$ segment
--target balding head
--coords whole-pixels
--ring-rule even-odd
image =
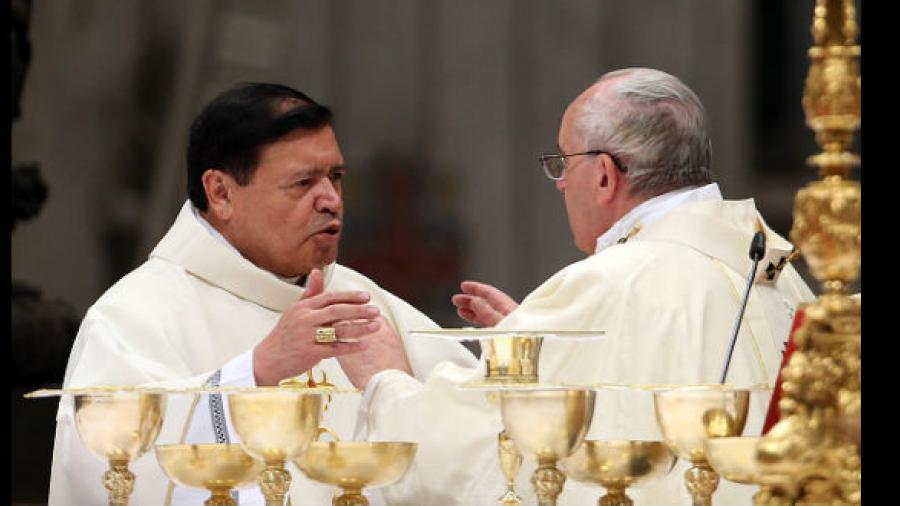
[[[630,68],[607,73],[574,100],[567,110],[564,122],[568,119],[584,148],[590,150],[600,149],[613,153],[625,168],[631,194],[647,198],[680,188],[711,183],[711,147],[706,128],[705,111],[698,97],[677,78],[661,71],[643,68]]]

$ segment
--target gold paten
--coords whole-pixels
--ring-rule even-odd
[[[794,333],[795,351],[782,371],[783,396],[778,406],[781,420],[759,441],[756,454],[761,473],[758,482],[763,486],[753,502],[758,506],[833,504],[859,505],[861,501],[860,417],[861,401],[860,392],[861,300],[848,295],[848,286],[859,276],[861,239],[860,224],[861,189],[858,182],[851,180],[851,169],[860,163],[859,157],[849,151],[860,122],[860,80],[858,62],[856,10],[852,0],[817,0],[812,27],[814,45],[809,51],[811,62],[803,98],[807,123],[813,130],[822,152],[809,158],[808,163],[819,168],[821,179],[798,191],[791,239],[798,246],[813,274],[822,284],[824,294],[804,308],[804,322]]]
[[[207,506],[236,506],[237,504],[230,495],[230,490],[255,482],[264,467],[264,463],[248,455],[238,444],[181,444],[179,445],[160,445],[156,447],[156,457],[161,467],[173,482],[185,487],[202,488],[211,492],[210,498],[203,503]]]
[[[285,463],[303,452],[317,435],[322,415],[322,394],[311,394],[303,389],[298,389],[294,392],[287,389],[279,392],[247,394],[229,394],[228,399],[233,426],[240,438],[243,449],[252,456],[265,462],[265,468],[260,475],[259,481],[267,506],[283,506],[285,497],[289,491],[292,478],[290,473],[285,467]]]
[[[128,499],[134,488],[135,475],[128,469],[128,464],[146,453],[159,435],[165,411],[166,399],[165,395],[115,391],[101,393],[74,395],[76,425],[80,438],[91,452],[109,464],[110,468],[102,477],[102,482],[108,494],[110,506],[123,506],[128,504]]]
[[[633,501],[626,495],[626,489],[635,484],[652,480],[665,475],[674,467],[676,456],[662,441],[642,441],[586,440],[576,452],[560,462],[560,467],[568,477],[580,482],[597,484],[607,489],[607,493],[598,500],[598,506],[633,506]]]
[[[397,481],[407,472],[416,454],[417,444],[408,442],[315,441],[293,462],[311,479],[323,483],[339,487],[343,490],[343,494],[334,498],[332,502],[333,506],[365,506],[369,504],[362,492],[365,487],[381,487]]]
[[[657,422],[669,447],[680,457],[691,462],[693,466],[685,472],[685,484],[692,497],[694,506],[711,506],[712,496],[718,486],[719,476],[710,466],[706,457],[704,442],[710,438],[735,436],[740,435],[746,422],[751,390],[696,387],[685,387],[670,390],[653,392]]]
[[[563,488],[566,477],[556,466],[557,461],[571,455],[583,441],[592,420],[596,394],[593,390],[502,390],[500,394],[502,420],[507,433],[519,450],[538,459],[538,466],[531,479],[540,506],[555,506],[557,499]]]

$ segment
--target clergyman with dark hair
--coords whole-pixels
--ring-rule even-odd
[[[336,263],[343,218],[343,179],[348,172],[331,123],[331,111],[300,92],[277,84],[252,83],[240,85],[216,97],[192,123],[187,157],[188,197],[173,225],[150,254],[146,262],[114,284],[90,307],[82,323],[67,365],[64,386],[133,385],[164,382],[191,385],[271,386],[309,370],[338,386],[366,385],[370,375],[383,369],[398,369],[423,380],[436,363],[446,360],[469,367],[477,362],[468,350],[453,342],[406,340],[406,330],[437,327],[429,318],[359,273]],[[90,454],[77,435],[71,398],[62,398],[58,415],[49,500],[51,505],[104,504],[108,500],[100,478],[108,465]],[[189,396],[170,396],[159,443],[233,443],[238,441],[221,396],[209,395],[193,405]],[[130,466],[136,477],[131,505],[201,504],[208,493],[171,484],[153,458],[144,458]],[[353,439],[360,396],[336,395],[325,412],[323,423],[344,438]],[[329,504],[332,488],[295,477],[290,492],[293,504]],[[265,504],[257,487],[239,491],[240,505]],[[343,343],[317,344],[316,331],[324,331]]]

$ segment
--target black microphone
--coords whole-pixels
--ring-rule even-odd
[[[749,276],[741,305],[731,338],[726,359],[720,380],[720,384],[724,384],[730,364],[737,337],[739,332],[745,310],[749,297],[750,291],[757,269],[759,261],[764,257],[766,240],[761,224],[757,222],[757,231],[752,238],[749,253],[750,258],[753,262]]]

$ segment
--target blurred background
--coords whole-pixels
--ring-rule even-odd
[[[448,300],[464,278],[494,283],[518,300],[563,266],[583,257],[572,242],[562,197],[540,169],[536,156],[555,149],[558,125],[566,105],[604,72],[634,65],[672,72],[696,92],[707,107],[713,145],[714,170],[726,199],[753,198],[773,229],[788,235],[795,191],[817,177],[804,158],[819,151],[804,121],[801,105],[814,0],[606,0],[266,0],[13,0],[12,226],[13,330],[13,501],[19,505],[45,502],[55,411],[52,401],[20,401],[22,391],[59,384],[77,324],[90,304],[116,280],[142,262],[170,225],[186,197],[184,154],[190,121],[213,96],[241,80],[285,83],[332,107],[336,132],[349,170],[345,181],[346,223],[339,261],[359,270],[445,326],[462,326]]]

